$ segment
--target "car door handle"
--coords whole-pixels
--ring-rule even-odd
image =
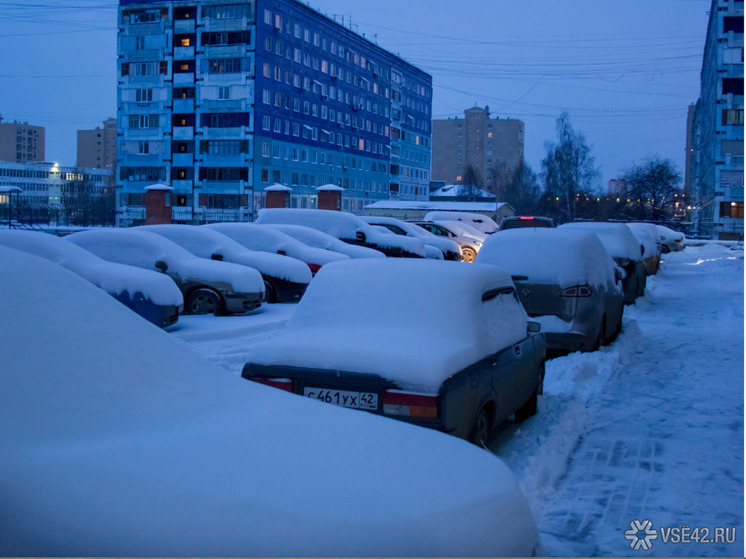
[[[520,346],[515,346],[514,348],[514,352],[518,357],[521,354],[521,350]]]

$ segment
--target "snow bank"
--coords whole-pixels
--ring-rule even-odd
[[[0,368],[0,554],[6,556],[488,556],[532,554],[538,544],[536,528],[512,474],[499,459],[463,441],[427,429],[302,398],[240,379],[199,357],[178,340],[133,314],[101,291],[70,272],[41,259],[1,247],[0,288],[7,295],[0,300],[0,338],[6,341]]]
[[[126,293],[134,300],[137,292],[157,305],[173,305],[178,306],[183,304],[183,296],[176,284],[168,277],[156,272],[122,264],[107,261],[65,239],[41,232],[12,230],[0,230],[0,244],[44,258],[62,266],[84,278],[113,296]]]
[[[209,282],[229,282],[236,292],[251,293],[264,292],[264,283],[260,273],[254,269],[232,263],[215,261],[197,257],[177,244],[157,234],[136,229],[102,229],[79,232],[68,236],[69,241],[107,260],[155,271],[155,263],[160,260],[167,264],[169,274],[177,274],[184,280],[195,280]]]
[[[502,267],[512,275],[526,275],[529,283],[559,284],[562,288],[586,284],[593,286],[608,286],[613,289],[615,282],[614,270],[615,264],[596,235],[577,230],[550,228],[527,228],[502,231],[499,235],[492,235],[488,237],[477,256],[475,262],[491,264]]]
[[[275,337],[251,349],[251,361],[255,363],[298,366],[376,374],[395,382],[403,389],[436,394],[445,378],[473,363],[526,337],[527,318],[523,309],[510,298],[506,303],[500,296],[483,304],[481,295],[489,289],[513,285],[506,272],[492,266],[465,266],[461,263],[432,260],[387,259],[340,262],[324,268],[316,277],[284,329]]]
[[[261,209],[257,220],[258,224],[287,224],[302,225],[317,229],[340,239],[356,240],[358,231],[366,235],[366,243],[385,248],[403,249],[424,258],[426,254],[422,243],[416,239],[409,239],[405,237],[393,237],[387,236],[377,231],[360,218],[352,214],[338,211],[326,210],[282,209]]]
[[[174,242],[200,258],[210,259],[214,253],[222,255],[224,261],[252,267],[264,274],[298,283],[310,283],[312,277],[309,269],[305,264],[293,258],[282,255],[250,250],[232,239],[218,232],[208,228],[177,224],[139,226],[137,230],[149,231],[160,235]]]

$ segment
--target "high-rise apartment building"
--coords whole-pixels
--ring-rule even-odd
[[[118,67],[118,206],[121,224],[139,223],[144,218],[143,189],[156,182],[172,186],[173,221],[251,220],[263,198],[264,189],[278,183],[291,189],[291,207],[316,208],[318,186],[333,184],[343,188],[342,209],[362,214],[363,205],[380,199],[427,199],[430,176],[432,77],[297,0],[119,0]]]
[[[444,119],[433,120],[433,149],[432,176],[434,181],[444,181],[448,184],[463,184],[469,167],[475,171],[478,180],[476,186],[487,187],[491,185],[496,172],[506,172],[516,168],[523,163],[524,151],[524,122],[514,119],[490,118],[489,108],[474,107],[464,111],[464,118]]]
[[[732,239],[743,236],[744,202],[744,69],[743,64],[744,42],[744,2],[735,0],[712,0],[701,75],[700,97],[690,116],[687,144],[688,153],[685,183],[689,190],[689,204],[693,206],[695,231],[711,238]]]
[[[3,122],[0,116],[0,161],[7,161],[21,163],[29,161],[43,161],[45,157],[45,127],[30,125],[26,122],[22,123],[16,122],[9,123]]]
[[[77,165],[80,167],[106,169],[115,169],[116,163],[117,118],[109,118],[103,122],[103,128],[99,127],[92,130],[77,130]]]

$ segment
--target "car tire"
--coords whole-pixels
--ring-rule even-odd
[[[475,251],[470,247],[462,247],[462,261],[465,262],[474,262],[474,261],[476,257],[476,251]]]
[[[276,291],[272,283],[268,280],[264,278],[264,282],[266,297],[266,303],[276,303],[277,299]]]
[[[476,418],[474,422],[470,439],[472,443],[485,449],[488,449],[487,445],[489,441],[489,437],[491,430],[490,426],[491,424],[490,415],[487,406],[483,406]]]
[[[606,315],[603,315],[601,323],[592,351],[596,351],[602,347],[606,342]]]
[[[210,289],[205,288],[201,288],[195,290],[189,294],[185,303],[185,313],[195,315],[204,314],[213,314],[217,316],[223,313],[223,306],[222,301],[218,293]]]

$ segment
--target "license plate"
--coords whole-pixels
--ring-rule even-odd
[[[304,387],[304,396],[312,398],[328,403],[339,405],[344,407],[374,411],[378,409],[378,394],[374,393],[347,391],[326,389],[310,387]]]

